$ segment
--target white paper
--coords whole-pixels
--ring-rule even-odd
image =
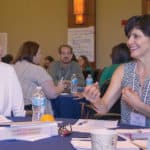
[[[89,133],[92,129],[107,128],[116,128],[118,123],[118,121],[112,121],[104,120],[100,120],[84,119],[79,119],[72,127],[73,131],[80,132],[84,132]]]
[[[147,144],[148,140],[135,140],[133,141],[132,142],[132,143],[138,146],[143,149],[146,149],[147,148]]]
[[[75,149],[76,148],[78,150],[91,150],[91,141],[76,141],[72,140],[71,143]],[[127,141],[119,141],[117,142],[117,146],[116,150],[140,150],[137,146]]]
[[[0,140],[7,140],[12,139],[12,135],[11,132],[10,127],[0,127]]]
[[[57,122],[42,122],[38,121],[40,122],[13,122],[9,123],[7,127],[0,127],[0,140],[16,139],[17,140],[34,141],[58,135],[58,126]]]
[[[137,146],[128,141],[118,141],[117,144],[117,150],[139,150],[141,149]]]
[[[148,139],[148,138],[150,135],[150,129],[118,129],[116,130],[119,135],[120,136],[125,139],[128,140],[143,139]]]
[[[33,142],[39,140],[46,138],[49,138],[47,136],[43,135],[29,135],[31,136],[18,137],[14,139],[19,140],[20,140]]]
[[[94,60],[94,48],[95,50],[94,45],[94,26],[89,26],[91,27],[77,28],[72,28],[68,29],[68,44],[72,46],[73,47],[73,51],[74,53],[77,57],[81,55],[83,55],[87,56],[90,62],[93,62]]]
[[[5,123],[7,123],[12,122],[12,121],[4,116],[0,115],[0,124]]]
[[[72,140],[71,143],[75,149],[76,148],[78,150],[80,149],[91,150],[91,141],[80,141],[74,140],[76,141]]]
[[[32,141],[39,140],[44,138],[58,135],[58,126],[56,122],[27,122],[25,123],[24,121],[24,124],[20,122],[21,123],[18,123],[11,125],[11,129],[12,135],[15,139],[23,140],[27,140]]]

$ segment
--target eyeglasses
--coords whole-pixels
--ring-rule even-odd
[[[72,53],[62,53],[64,52],[60,53],[60,55],[72,55]]]
[[[72,128],[71,124],[67,124],[69,125],[63,125],[59,127],[58,131],[59,135],[63,136],[67,136],[71,134],[72,132]]]

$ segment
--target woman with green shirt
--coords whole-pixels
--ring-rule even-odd
[[[112,52],[110,56],[112,60],[112,65],[107,67],[104,67],[104,68],[100,77],[99,84],[100,88],[106,81],[111,79],[112,75],[116,69],[120,64],[128,62],[132,60],[132,58],[131,58],[129,49],[126,44],[127,43],[121,43],[117,45],[116,45],[112,48]]]

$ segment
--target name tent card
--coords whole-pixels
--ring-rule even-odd
[[[58,126],[57,122],[42,122],[38,121],[40,122],[20,122],[12,123],[11,122],[10,127],[6,127],[5,130],[8,130],[9,133],[6,138],[4,137],[3,136],[3,140],[12,139],[23,140],[32,141],[39,140],[45,138],[47,138],[53,136],[57,136],[58,134]],[[8,136],[9,135],[9,138]]]

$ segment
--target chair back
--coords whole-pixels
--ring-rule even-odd
[[[103,115],[98,114],[93,108],[93,107],[89,102],[88,104],[84,103],[82,106],[82,112],[81,110],[82,114],[82,118],[98,119],[111,120],[120,120],[121,117],[120,112],[121,114],[121,109],[120,102],[121,104],[120,99],[121,101],[120,97],[110,110],[107,114]],[[108,80],[101,86],[100,90],[101,94],[101,98],[104,95],[110,83],[110,80]]]

